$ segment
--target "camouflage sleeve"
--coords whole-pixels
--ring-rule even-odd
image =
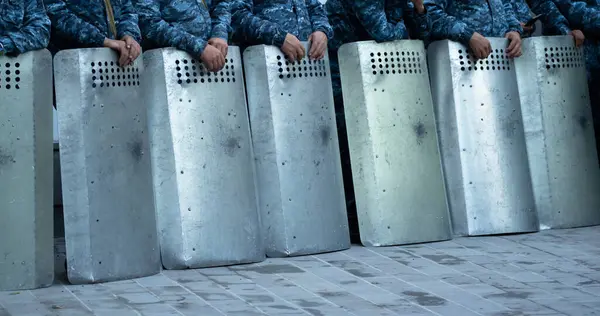
[[[0,38],[0,42],[4,47],[5,52],[8,54],[21,54],[26,52],[45,48],[48,44],[50,36],[50,21],[45,11],[42,0],[26,0],[24,6],[25,10],[23,20],[24,21],[23,26],[19,31],[5,33],[6,37]]]
[[[518,21],[516,13],[513,7],[513,0],[503,0],[504,11],[506,20],[508,24],[508,29],[507,33],[510,32],[516,32],[522,35],[523,33],[523,29],[519,21]]]
[[[383,0],[356,0],[352,2],[352,6],[357,18],[368,33],[375,41],[380,42],[390,41],[408,38],[409,35],[403,20],[400,16],[397,16],[398,21],[388,21]]]
[[[333,29],[330,24],[327,15],[326,11],[323,5],[317,0],[307,0],[307,6],[312,26],[312,32],[320,31],[326,34],[327,38],[330,39],[333,37]]]
[[[568,21],[570,21],[571,25],[574,29],[579,29],[588,34],[593,34],[597,37],[600,33],[600,8],[597,6],[590,6],[584,1],[569,1],[563,0],[559,6],[559,10],[567,14]]]
[[[404,16],[405,16],[404,22],[409,30],[411,37],[416,39],[427,40],[430,35],[431,24],[431,20],[429,15],[426,10],[424,13],[420,14],[415,11],[414,6],[411,2],[407,0]]]
[[[232,18],[231,11],[231,0],[218,0],[213,2],[210,13],[212,24],[212,31],[210,37],[213,38],[219,38],[223,39],[227,41],[229,37],[229,33],[231,32],[231,22]]]
[[[120,13],[115,22],[116,23],[117,33],[118,38],[120,39],[128,35],[135,39],[139,43],[141,43],[141,33],[138,24],[138,14],[134,10],[131,0],[120,0]]]
[[[536,14],[542,14],[541,20],[545,30],[546,28],[551,34],[560,35],[566,35],[570,33],[571,29],[567,20],[559,10],[555,3],[551,0],[530,0],[531,6],[532,11]]]
[[[525,1],[526,0],[508,0],[511,1],[512,8],[518,21],[524,23],[528,22],[531,18],[530,8],[529,7]]]
[[[431,26],[430,35],[432,40],[440,40],[447,39],[461,43],[466,46],[468,46],[471,38],[476,31],[459,19],[451,15],[446,13],[446,9],[450,0],[425,0],[424,3],[429,15],[431,19]]]
[[[105,38],[106,38],[104,33],[93,25],[85,21],[69,10],[64,0],[44,0],[47,12],[52,24],[52,28],[61,36],[74,41],[81,45],[95,47],[102,47]]]
[[[207,44],[206,38],[208,38],[209,33],[203,38],[195,36],[180,28],[172,25],[162,19],[160,8],[160,4],[155,0],[139,0],[137,7],[139,14],[140,24],[144,37],[158,45],[164,47],[173,47],[186,52],[197,58],[201,56]]]
[[[235,32],[241,35],[241,37],[247,41],[253,42],[257,42],[268,45],[274,45],[280,48],[284,43],[287,32],[281,29],[278,24],[258,17],[253,14],[253,0],[233,0],[232,14],[232,21],[236,28]]]

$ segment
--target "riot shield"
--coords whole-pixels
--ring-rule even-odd
[[[140,57],[132,66],[122,68],[118,66],[116,53],[107,48],[59,51],[54,58],[54,73],[60,137],[59,143],[60,151],[68,277],[71,283],[91,283],[133,278],[155,274],[160,271],[160,260],[154,208],[146,106],[143,102],[140,86],[140,77],[143,73],[143,64]]]
[[[451,238],[450,222],[438,145],[432,100],[424,44],[420,41],[406,41],[378,43],[372,41],[344,44],[338,53],[354,185],[360,229],[361,241],[368,246],[383,246],[445,240]]]

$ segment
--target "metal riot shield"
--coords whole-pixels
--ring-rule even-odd
[[[251,128],[255,153],[261,217],[268,256],[275,257],[311,254],[346,249],[350,246],[339,151],[328,56],[319,62],[306,59],[294,63],[287,61],[284,54],[276,47],[260,45],[247,48],[244,54],[244,60]]]
[[[258,216],[254,163],[246,103],[240,49],[230,45],[225,66],[221,71],[213,73],[207,71],[201,63],[186,53],[171,48],[154,50],[144,53],[146,75],[142,86],[149,109],[149,119],[154,187],[162,262],[166,269],[195,268],[262,261],[265,257]]]
[[[597,193],[600,189],[600,172],[598,162],[583,50],[575,47],[572,37],[568,36],[528,38],[523,41],[523,56],[515,60],[531,173],[537,209],[541,228],[568,228],[600,224],[600,197]]]
[[[444,240],[451,239],[450,222],[438,145],[425,51],[423,42],[406,40],[378,44],[372,41],[344,44],[338,52],[347,129],[360,229],[361,241],[368,246],[383,246]]]
[[[23,54],[17,57],[0,57],[0,137],[0,213],[3,217],[0,221],[0,291],[7,290],[29,289],[50,286],[54,280],[53,229],[53,194],[52,95],[52,57],[46,49]]]
[[[485,59],[476,60],[464,46],[447,40],[432,43],[428,49],[428,58],[432,93],[435,107],[441,153],[452,220],[455,235],[481,235],[538,231],[539,226],[536,212],[530,175],[515,70],[513,60],[506,58],[507,39],[489,38],[493,49],[491,54]]]
[[[160,271],[160,260],[154,208],[146,106],[141,95],[140,80],[143,70],[143,64],[140,58],[131,66],[123,68],[118,66],[116,53],[107,48],[59,51],[54,58],[54,73],[60,137],[60,152],[68,275],[70,282],[75,284],[100,282],[139,277],[155,274]]]

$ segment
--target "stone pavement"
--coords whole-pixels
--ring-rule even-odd
[[[330,316],[363,315],[454,315],[458,316],[481,315],[600,315],[600,227],[547,231],[535,234],[455,239],[451,241],[398,247],[376,248],[354,247],[348,251],[287,259],[270,259],[260,264],[185,271],[165,271],[159,275],[135,280],[83,286],[67,285],[61,282],[50,288],[31,291],[0,292],[0,315],[30,316],[37,315],[99,315],[114,316],[137,315],[159,316],[178,315],[200,316],[219,315],[318,315]]]

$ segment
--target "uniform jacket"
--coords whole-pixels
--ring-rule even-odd
[[[312,32],[323,31],[330,40],[333,36],[333,32],[328,20],[324,6],[317,0],[235,0],[232,8],[234,35],[236,40],[247,45],[265,44],[270,45],[282,46],[286,36],[289,33],[295,36],[301,41],[306,41]]]
[[[0,0],[0,42],[4,48],[5,53],[11,55],[16,55],[31,51],[45,48],[48,44],[50,36],[50,21],[46,13],[42,0]]]
[[[378,42],[391,41],[412,38],[424,39],[427,35],[430,23],[428,14],[418,14],[414,11],[414,7],[409,0],[327,0],[326,7],[329,19],[334,31],[334,35],[329,45],[332,50],[336,50],[345,43],[368,40],[374,40]]]
[[[511,0],[425,0],[425,5],[432,20],[431,33],[430,33],[432,40],[438,40],[447,39],[468,45],[473,34],[477,32],[486,37],[504,37],[506,33],[513,31],[522,33],[522,28],[516,17]]]
[[[137,0],[135,7],[139,14],[140,26],[146,48],[165,47],[174,47],[198,57],[203,53],[209,39],[214,37],[223,39],[227,41],[231,26],[230,0]]]
[[[52,43],[56,49],[81,48],[94,47],[102,47],[105,38],[120,39],[128,34],[140,43],[141,36],[138,24],[138,14],[134,11],[131,0],[111,0],[117,33],[115,36],[111,34],[104,1],[100,0],[44,0],[48,15],[52,23]]]

